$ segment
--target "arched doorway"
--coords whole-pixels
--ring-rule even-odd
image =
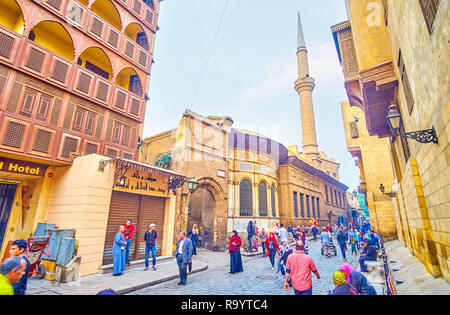
[[[211,249],[214,245],[214,228],[215,208],[216,202],[213,193],[209,190],[203,187],[199,187],[198,190],[193,193],[190,198],[188,208],[188,217],[187,230],[191,232],[193,224],[197,224],[199,231],[199,235],[201,238],[201,246],[207,248]]]

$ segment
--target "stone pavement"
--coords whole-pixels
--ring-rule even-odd
[[[179,273],[176,261],[173,258],[172,260],[156,264],[157,270],[155,271],[150,268],[148,271],[143,271],[143,267],[139,268],[127,269],[122,276],[114,277],[111,273],[107,274],[97,274],[81,277],[77,281],[69,283],[61,283],[35,279],[30,279],[28,283],[27,295],[94,295],[100,291],[106,289],[113,289],[119,294],[124,294],[153,285],[179,278]],[[202,262],[195,262],[191,273],[195,273],[206,270],[209,264]]]
[[[244,272],[236,274],[229,274],[229,254],[226,252],[213,252],[203,249],[198,249],[198,257],[193,261],[193,266],[201,262],[207,263],[209,267],[207,271],[188,276],[187,282],[187,286],[177,286],[178,280],[174,280],[130,293],[136,295],[232,295],[290,295],[295,294],[291,288],[288,293],[284,288],[284,278],[280,273],[276,273],[271,270],[269,258],[262,258],[259,256],[242,257]],[[319,281],[313,274],[313,294],[318,295],[325,295],[334,288],[332,280],[332,274],[338,269],[343,260],[339,251],[337,257],[332,256],[329,260],[322,256],[320,250],[321,246],[320,241],[311,241],[309,244],[309,253],[313,258],[321,276]],[[353,267],[358,270],[357,266],[359,256],[348,255],[347,262]]]
[[[396,285],[397,293],[400,295],[450,295],[450,285],[444,278],[433,278],[431,274],[427,271],[425,266],[414,256],[410,252],[408,248],[403,246],[400,240],[385,242],[385,249],[391,271],[391,274],[394,280],[402,280],[406,282]],[[393,269],[400,269],[394,273]],[[390,263],[390,261],[395,261],[395,263]]]

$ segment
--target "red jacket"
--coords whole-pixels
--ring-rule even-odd
[[[236,251],[240,251],[240,246],[242,246],[242,241],[239,235],[235,235],[231,237],[229,243],[229,252]],[[237,244],[235,245],[233,245],[233,242]]]
[[[265,245],[267,250],[269,250],[269,247],[268,247],[271,240],[273,241],[275,248],[278,254],[280,255],[281,253],[279,246],[278,246],[276,237],[272,236],[273,233],[271,233],[271,237],[270,235],[266,240]]]
[[[126,240],[127,239],[131,239],[133,235],[135,228],[133,224],[132,224],[128,227],[125,222],[125,224],[123,224],[123,225],[125,229],[124,233],[123,234]]]

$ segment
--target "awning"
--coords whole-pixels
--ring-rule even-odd
[[[153,174],[161,175],[169,177],[169,189],[174,189],[182,187],[187,180],[187,176],[166,169],[154,166],[147,164],[125,159],[120,157],[107,160],[100,161],[100,169],[103,170],[106,165],[114,161],[116,167],[115,171],[114,180],[115,182],[124,175],[129,168],[132,168],[143,171]]]

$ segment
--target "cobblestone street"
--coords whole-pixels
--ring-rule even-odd
[[[246,257],[242,256],[243,262],[244,272],[236,274],[229,274],[229,254],[224,252],[211,252],[200,248],[199,255],[193,260],[193,264],[197,261],[206,261],[209,265],[208,270],[194,275],[188,275],[187,286],[177,286],[178,279],[144,289],[136,291],[130,294],[141,295],[147,294],[152,295],[228,295],[232,294],[241,295],[281,295],[294,294],[292,289],[287,293],[284,288],[284,278],[280,273],[276,273],[271,270],[269,258],[262,258],[258,256]],[[320,248],[321,248],[320,241],[309,241],[309,253],[313,258],[321,276],[319,281],[313,274],[313,294],[318,295],[325,295],[334,287],[332,281],[332,275],[343,261],[343,260],[338,248],[338,255],[327,259],[321,255]],[[349,255],[349,251],[347,251],[347,262],[354,267],[358,264],[358,260],[356,256]]]

